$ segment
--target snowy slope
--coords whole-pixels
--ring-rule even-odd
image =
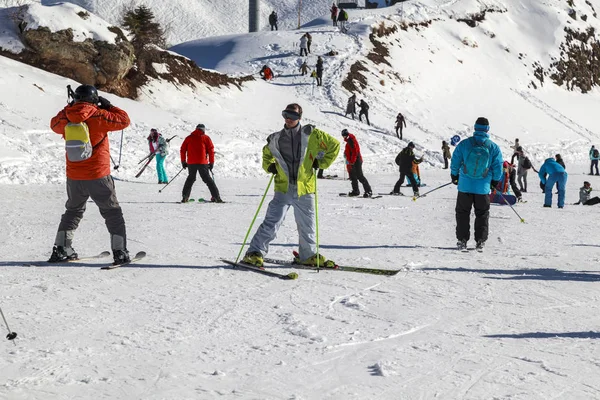
[[[17,342],[0,341],[0,399],[390,399],[600,399],[600,348],[598,207],[573,206],[583,179],[600,188],[600,179],[587,176],[587,150],[597,139],[598,90],[584,95],[547,85],[537,91],[528,88],[533,60],[548,62],[567,23],[566,1],[486,1],[508,11],[489,14],[477,29],[455,20],[479,9],[478,0],[405,2],[387,11],[352,11],[348,36],[332,29],[326,17],[313,20],[301,30],[207,38],[177,48],[206,67],[235,74],[255,73],[266,62],[278,73],[272,84],[257,80],[240,89],[180,88],[154,80],[138,102],[102,94],[131,114],[132,126],[125,130],[120,161],[121,131],[110,136],[113,159],[122,166],[113,173],[128,229],[129,250],[149,252],[143,263],[109,272],[97,269],[104,261],[56,266],[45,265],[65,202],[63,142],[48,128],[50,118],[66,104],[66,85],[77,83],[0,57],[0,221],[4,232],[0,247],[0,304]],[[337,195],[350,190],[349,181],[318,180],[320,243],[323,254],[341,264],[402,270],[392,278],[337,271],[299,271],[298,281],[286,282],[226,267],[218,259],[236,257],[269,180],[259,166],[265,137],[282,125],[280,110],[294,100],[304,105],[305,119],[338,137],[343,127],[355,132],[360,141],[366,174],[375,192],[389,193],[397,177],[394,155],[411,139],[428,158],[420,170],[429,190],[449,181],[440,161],[440,142],[454,134],[468,135],[478,115],[490,118],[493,138],[508,156],[508,146],[517,136],[537,162],[559,150],[568,163],[567,207],[544,209],[536,175],[530,174],[527,203],[491,209],[490,234],[485,253],[455,253],[454,185],[413,202],[409,196],[351,200]],[[146,135],[155,126],[169,137],[176,134],[166,166],[171,179],[180,170],[178,150],[182,139],[200,122],[205,123],[218,151],[214,173],[225,204],[179,204],[185,173],[159,194],[153,167],[136,180],[137,163],[147,152]],[[382,40],[390,45],[390,66],[368,64],[368,87],[362,95],[371,105],[372,128],[342,116],[348,92],[340,85],[354,61],[363,60],[372,47],[367,37],[372,25],[432,20],[432,26],[399,32]],[[90,203],[73,245],[82,256],[108,249],[108,233],[95,205]],[[340,55],[325,58],[324,87],[313,89],[311,79],[298,76],[297,40],[305,30],[314,36],[311,66],[317,56],[336,49]],[[288,260],[297,242],[296,224],[290,215],[274,241],[269,256]],[[393,137],[393,119],[402,110],[409,121],[404,142]],[[194,187],[193,197],[209,197],[200,179]],[[344,164],[340,156],[329,172],[343,176]],[[395,72],[407,81],[399,85]],[[263,219],[266,203],[256,219]]]

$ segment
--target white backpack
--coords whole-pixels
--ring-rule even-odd
[[[86,160],[92,156],[93,150],[89,133],[89,128],[85,122],[75,123],[69,122],[65,128],[65,133],[64,137],[65,141],[65,147],[67,159],[72,162],[78,162]]]

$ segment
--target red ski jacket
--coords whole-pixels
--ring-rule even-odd
[[[349,164],[354,164],[359,159],[362,163],[362,158],[359,145],[354,135],[349,133],[344,139],[346,143],[344,153],[346,159]]]
[[[201,129],[196,129],[185,139],[181,146],[180,153],[181,161],[190,164],[214,164],[214,147],[210,137],[205,134]]]

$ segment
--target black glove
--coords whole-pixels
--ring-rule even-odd
[[[183,169],[187,168],[188,165],[186,161],[182,161],[181,164]]]
[[[313,162],[312,168],[316,170],[320,169],[319,168],[318,158],[317,160],[316,158]]]
[[[213,163],[209,163],[208,166],[208,168],[211,172],[213,169],[214,164]]]
[[[497,186],[499,183],[499,181],[492,180],[490,186],[490,187],[492,191],[496,190]]]
[[[541,182],[540,183],[540,187],[543,193],[544,191],[545,193],[545,184]]]
[[[270,164],[267,170],[269,172],[276,175],[278,173],[276,165],[276,163],[271,163],[273,164]]]
[[[459,176],[457,175],[451,175],[451,180],[454,185],[458,185]]]
[[[109,110],[112,106],[112,104],[110,102],[110,101],[103,97],[99,96],[98,98],[99,102],[99,108],[106,110]]]

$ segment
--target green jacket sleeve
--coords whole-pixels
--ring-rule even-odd
[[[263,148],[262,152],[263,154],[263,159],[262,166],[265,171],[265,172],[269,173],[268,169],[271,164],[275,162],[275,158],[271,152],[269,148],[269,144],[267,143]]]
[[[334,162],[338,155],[340,148],[340,142],[330,135],[316,128],[315,127],[310,135],[315,135],[317,142],[315,148],[310,147],[309,151],[314,152],[313,156],[320,160],[318,162],[321,169],[327,169]],[[322,151],[322,157],[319,156]]]

